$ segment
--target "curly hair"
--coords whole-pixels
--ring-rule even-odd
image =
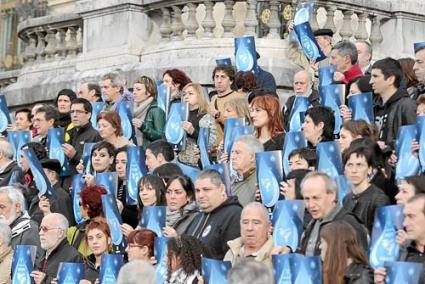
[[[106,189],[100,186],[96,185],[92,186],[85,186],[81,192],[79,193],[81,200],[81,206],[87,208],[87,212],[88,216],[90,219],[94,218],[98,216],[103,216],[103,213],[101,196],[107,193]]]
[[[196,238],[192,236],[186,235],[183,235],[170,239],[167,243],[168,270],[167,276],[169,281],[172,273],[171,268],[171,263],[173,260],[173,256],[180,260],[182,270],[184,271],[186,275],[193,275],[196,271],[200,271],[202,266],[201,262],[202,256],[205,252],[205,248],[201,241]]]

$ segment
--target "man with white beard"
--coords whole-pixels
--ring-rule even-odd
[[[25,210],[25,200],[21,190],[13,186],[6,186],[4,187],[0,187],[0,223],[9,225],[12,231],[11,245],[14,250],[17,245],[33,245],[37,247],[37,259],[41,258],[43,252],[41,248],[37,222],[31,221],[30,217]]]

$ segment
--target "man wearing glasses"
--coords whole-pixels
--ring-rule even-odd
[[[39,232],[41,245],[41,248],[45,250],[45,255],[36,265],[38,270],[34,270],[31,274],[36,284],[45,283],[50,283],[56,276],[61,262],[70,262],[79,263],[83,262],[82,258],[76,249],[69,245],[66,236],[69,225],[66,217],[58,213],[52,213],[45,216],[42,221]]]

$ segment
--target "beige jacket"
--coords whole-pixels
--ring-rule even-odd
[[[243,260],[244,257],[241,254],[241,250],[243,246],[241,237],[227,242],[230,249],[227,252],[224,258],[224,261],[231,261],[232,265],[233,266]],[[271,252],[272,252],[274,246],[272,237],[270,235],[265,244],[261,247],[256,256],[254,260],[265,263],[271,270],[273,268],[272,261],[272,256]]]
[[[0,254],[0,284],[7,284],[11,283],[11,269],[13,253],[13,251],[10,246],[4,252]]]

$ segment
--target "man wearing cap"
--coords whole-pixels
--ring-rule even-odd
[[[415,57],[415,63],[413,67],[413,71],[415,72],[416,77],[418,81],[417,89],[415,93],[412,97],[412,98],[416,100],[420,95],[425,94],[425,42],[421,42],[419,43],[415,43],[414,45]]]
[[[54,189],[55,195],[54,197],[49,197],[36,195],[30,202],[28,212],[32,219],[40,224],[44,216],[45,216],[53,212],[55,213],[59,213],[65,216],[70,224],[73,225],[75,224],[73,213],[72,202],[69,194],[65,190],[61,188],[58,181],[61,170],[61,166],[59,161],[55,159],[44,159],[40,161],[42,166],[45,173]]]

